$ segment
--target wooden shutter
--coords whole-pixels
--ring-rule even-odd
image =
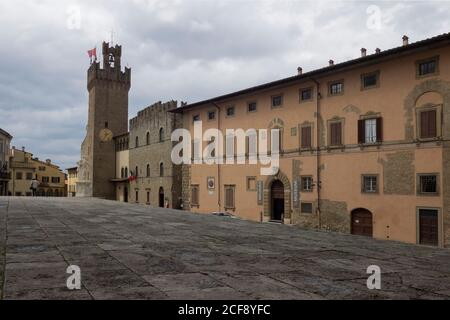
[[[194,205],[199,205],[199,193],[198,186],[193,186],[191,189],[191,204]]]
[[[431,110],[427,111],[422,111],[420,114],[420,137],[423,138],[429,138],[436,137],[437,133],[436,118],[436,110]]]
[[[307,148],[311,147],[311,127],[309,126],[305,127],[302,127],[301,134],[301,147],[303,148]]]
[[[377,142],[382,142],[383,140],[383,121],[382,117],[380,117],[376,119],[376,128]]]
[[[226,209],[231,208],[229,209],[234,208],[234,188],[232,187],[228,187],[226,188],[226,192],[225,207],[228,208]]]
[[[335,146],[336,145],[341,145],[342,143],[341,134],[342,136],[342,131],[341,122],[334,122],[336,123],[331,123],[330,127],[331,131],[331,145]]]
[[[366,142],[365,131],[365,120],[358,120],[358,143],[361,144],[365,143]]]

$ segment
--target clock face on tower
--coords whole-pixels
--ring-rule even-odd
[[[100,131],[99,137],[102,142],[108,142],[112,140],[113,138],[113,132],[110,130],[106,128],[105,128]]]

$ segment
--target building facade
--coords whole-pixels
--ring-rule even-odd
[[[81,159],[78,165],[77,197],[96,197],[110,199],[115,199],[115,192],[114,184],[110,182],[115,176],[116,165],[114,161],[115,157],[115,145],[113,137],[128,132],[128,95],[131,84],[131,69],[127,68],[122,71],[121,64],[122,46],[110,47],[108,43],[103,43],[103,68],[101,68],[100,62],[94,61],[88,70],[88,81],[89,103],[88,120],[86,136],[81,147]]]
[[[78,179],[78,169],[77,167],[74,167],[66,169],[67,173],[67,196],[70,197],[75,197],[76,195],[76,186]]]
[[[171,133],[182,126],[181,115],[168,112],[177,108],[177,101],[170,101],[165,103],[159,102],[138,112],[138,115],[130,120],[129,147],[129,171],[132,178],[130,184],[130,201],[159,207],[174,208],[180,208],[182,203],[181,198],[181,165],[173,165],[171,158],[171,153],[173,146],[171,139]]]
[[[183,126],[194,136],[194,123],[202,121],[203,131],[217,127],[225,137],[225,129],[279,129],[281,133],[280,163],[274,175],[261,175],[260,169],[266,165],[248,163],[248,149],[242,154],[235,153],[235,157],[245,157],[247,164],[229,165],[185,164],[182,170],[183,182],[183,205],[186,210],[203,213],[218,211],[229,211],[242,218],[258,221],[271,221],[413,243],[450,247],[450,127],[450,34],[440,36],[409,44],[407,37],[403,37],[403,46],[384,51],[377,50],[372,55],[362,48],[360,58],[337,64],[330,60],[329,66],[305,73],[299,67],[298,75],[185,106],[173,111],[183,114]],[[204,149],[212,140],[191,142]]]
[[[37,196],[56,197],[66,197],[65,175],[58,166],[52,163],[50,159],[41,162],[38,158],[33,158],[33,154],[27,151],[23,148],[19,150],[13,147],[12,152],[10,166],[11,177],[12,179],[9,185],[9,189],[8,194],[14,196],[32,196],[31,185],[31,180],[36,179],[40,182],[37,192]]]
[[[10,155],[10,145],[12,137],[9,133],[0,128],[0,196],[4,196],[8,195],[8,185],[11,179],[9,169]]]
[[[130,176],[129,163],[129,133],[127,133],[122,135],[114,137],[116,152],[115,157],[116,169],[115,178],[111,180],[115,187],[116,193],[116,200],[122,202],[129,202],[129,194],[130,190],[129,181]]]

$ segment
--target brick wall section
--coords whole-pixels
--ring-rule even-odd
[[[414,151],[401,151],[386,155],[386,160],[382,161],[384,177],[384,194],[399,195],[415,195],[415,167],[414,165],[415,155]]]
[[[339,232],[350,233],[350,216],[348,212],[347,203],[339,201],[332,201],[324,199],[320,201],[321,209],[321,228],[325,230]]]
[[[191,166],[189,165],[182,165],[182,174],[181,172],[182,180],[182,191],[183,209],[185,210],[189,210],[191,209],[190,205],[191,197]]]

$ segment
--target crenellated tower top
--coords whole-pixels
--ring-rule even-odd
[[[119,84],[124,86],[129,90],[131,83],[131,69],[126,67],[123,72],[121,68],[121,64],[122,46],[116,45],[114,47],[110,47],[109,43],[103,42],[102,48],[103,62],[103,68],[101,68],[100,62],[94,61],[88,70],[88,91],[93,87],[95,83],[99,81],[103,82],[104,81],[108,82],[112,81]]]

